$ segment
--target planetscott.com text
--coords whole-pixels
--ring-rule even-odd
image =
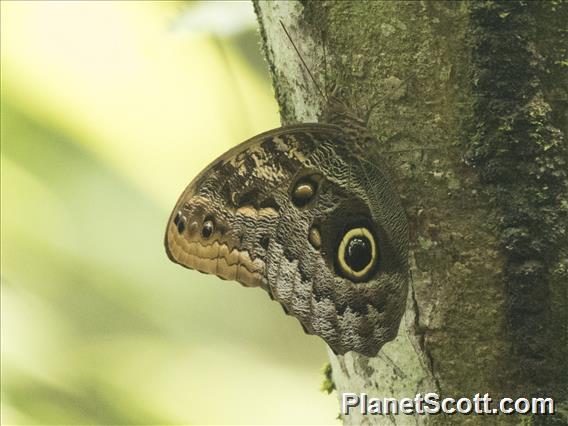
[[[442,398],[435,392],[423,394],[419,393],[412,398],[379,398],[371,397],[365,393],[343,393],[341,407],[343,415],[349,415],[356,410],[365,415],[414,414],[437,414],[441,413],[450,414],[486,414],[490,415],[503,414],[554,414],[554,402],[552,398],[510,398],[492,399],[488,393],[483,394],[477,393],[470,397],[453,398],[449,397]]]

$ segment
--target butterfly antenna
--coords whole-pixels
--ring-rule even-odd
[[[321,88],[312,74],[309,68],[305,62],[300,52],[296,46],[292,38],[288,32],[283,22],[280,19],[280,23],[287,37],[292,45],[304,67],[308,73],[311,79],[322,98],[327,101],[327,98],[323,92]]]

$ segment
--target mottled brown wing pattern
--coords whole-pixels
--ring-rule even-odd
[[[245,286],[262,288],[290,314],[298,319],[307,333],[321,336],[337,354],[353,351],[373,357],[384,344],[396,336],[405,305],[407,290],[407,224],[405,215],[372,147],[333,125],[306,124],[280,128],[260,135],[231,149],[202,171],[183,192],[168,221],[165,240],[166,251],[171,260],[185,267],[239,282]]]

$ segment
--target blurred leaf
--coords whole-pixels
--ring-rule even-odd
[[[98,383],[96,377],[91,377],[81,383],[76,383],[73,391],[51,385],[25,375],[12,374],[7,380],[10,391],[9,396],[10,404],[19,410],[33,413],[38,422],[44,424],[59,424],[63,418],[67,424],[91,424],[112,425],[145,424],[151,425],[172,423],[171,419],[167,419],[149,410],[147,405],[141,405],[137,402],[125,399],[124,393],[117,391],[108,383]]]
[[[295,319],[284,316],[266,294],[180,268],[165,257],[162,240],[169,211],[185,185],[213,158],[245,138],[278,125],[277,110],[253,31],[224,37],[207,34],[196,35],[171,30],[184,4],[173,2],[2,2],[1,24],[2,86],[1,122],[2,272],[2,424],[279,423],[331,423],[336,411],[336,399],[319,394],[319,366],[327,356],[324,343],[303,334]],[[224,4],[226,12],[231,17],[231,3]],[[252,399],[258,407],[250,409]]]

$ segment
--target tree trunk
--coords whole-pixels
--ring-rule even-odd
[[[568,266],[567,197],[567,97],[565,24],[568,20],[568,2],[294,2],[254,2],[283,124],[317,121],[325,102],[280,25],[282,20],[312,74],[328,94],[331,89],[361,117],[369,116],[369,124],[394,174],[393,178],[409,218],[411,243],[411,283],[406,312],[396,339],[385,345],[376,358],[367,358],[351,352],[341,357],[330,352],[333,383],[338,392],[368,393],[370,397],[413,398],[416,393],[436,392],[442,396],[458,397],[489,393],[492,398],[546,396],[555,398],[557,412],[566,409],[568,383],[567,300]],[[345,424],[443,424],[520,423],[522,418],[511,416],[364,416],[356,409],[342,419]],[[561,412],[547,421],[567,421]],[[543,415],[530,418],[533,423],[543,423]]]

